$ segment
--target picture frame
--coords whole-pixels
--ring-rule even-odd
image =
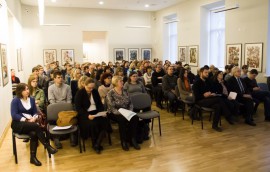
[[[2,83],[3,87],[7,85],[9,80],[9,73],[7,61],[7,48],[5,44],[0,44],[0,48],[1,60],[1,67],[2,79]]]
[[[198,66],[199,56],[199,46],[197,45],[192,45],[194,46],[189,46],[188,49],[189,65],[192,66],[196,66],[194,67]]]
[[[68,63],[72,65],[74,64],[75,57],[74,56],[74,49],[61,49],[61,63],[62,67],[65,63]]]
[[[123,59],[124,61],[125,57],[125,49],[123,48],[114,48],[113,53],[114,51],[114,56],[115,62],[122,62]]]
[[[178,60],[183,63],[184,62],[188,61],[187,60],[187,53],[188,55],[187,51],[187,47],[185,46],[178,46]]]
[[[22,66],[22,61],[21,52],[21,48],[20,48],[18,49],[17,50],[17,66],[18,72],[23,71]]]
[[[231,64],[241,67],[242,61],[242,45],[241,43],[238,43],[234,44],[227,44],[226,47],[226,64],[229,65],[233,65]]]
[[[263,43],[261,42],[257,43],[246,43],[245,46],[245,51],[244,64],[247,65],[249,69],[255,69],[259,72],[262,72],[262,68],[263,52]]]
[[[129,61],[139,60],[139,48],[130,48],[128,49],[129,57]]]
[[[57,60],[57,53],[56,49],[44,49],[43,52],[43,56],[44,66],[46,66],[46,65],[51,63],[52,62],[58,61]]]
[[[142,56],[141,60],[146,60],[151,61],[152,57],[152,48],[142,48],[141,51],[141,58]]]

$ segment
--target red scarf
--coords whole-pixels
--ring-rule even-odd
[[[188,81],[188,78],[186,77],[184,77],[184,82],[186,90],[186,91],[190,91],[190,85]]]

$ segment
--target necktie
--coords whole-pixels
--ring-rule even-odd
[[[243,92],[244,94],[244,88],[240,79],[238,77],[237,79],[238,83],[242,94]]]

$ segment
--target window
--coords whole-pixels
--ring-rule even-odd
[[[223,68],[225,65],[224,61],[225,57],[225,13],[223,12],[215,13],[211,11],[210,12],[210,24],[209,43],[209,62],[219,68]]]
[[[176,14],[173,14],[175,15],[168,16],[164,18],[164,22],[165,26],[164,31],[164,38],[163,47],[164,51],[163,56],[163,60],[168,60],[174,63],[177,61],[177,44],[178,46],[177,37],[177,25]]]

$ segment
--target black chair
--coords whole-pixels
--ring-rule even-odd
[[[145,93],[136,93],[138,94],[133,94],[130,96],[132,104],[134,109],[143,110],[141,109],[151,108],[151,99],[149,95]],[[137,113],[137,116],[142,119],[150,119],[152,120],[152,124],[151,129],[153,133],[153,130],[154,118],[158,118],[159,124],[159,132],[161,137],[161,128],[160,119],[160,115],[158,111],[150,110],[149,111],[143,112],[141,112]]]
[[[12,136],[13,150],[13,154],[15,157],[15,163],[18,164],[17,151],[16,142],[16,138],[21,139],[30,139],[30,136],[26,134],[22,134],[14,133],[12,130]]]

